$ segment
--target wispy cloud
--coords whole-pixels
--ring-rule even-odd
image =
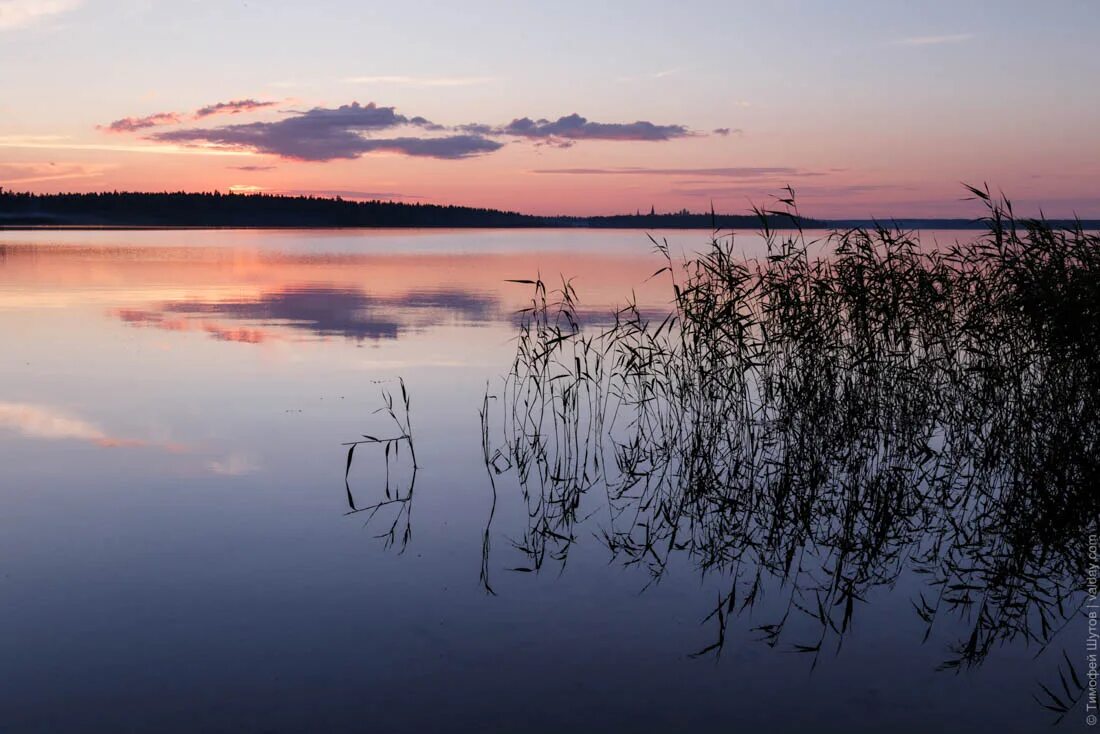
[[[343,82],[351,84],[372,84],[417,87],[460,87],[480,85],[496,81],[496,77],[478,76],[461,76],[421,77],[397,75],[367,75],[344,78]]]
[[[248,99],[234,100],[227,102],[223,102],[205,106],[197,110],[194,114],[194,119],[200,119],[214,115],[227,114],[235,115],[244,112],[249,112],[274,106],[278,102],[270,101],[258,101],[250,98]]]
[[[180,114],[172,112],[150,114],[143,117],[127,117],[116,120],[105,126],[97,126],[97,128],[114,133],[130,133],[162,125],[176,124],[180,122]]]
[[[143,145],[78,143],[65,136],[41,135],[10,135],[0,137],[0,148],[23,149],[104,151],[114,152],[180,155],[205,155],[228,156],[252,155],[250,151],[242,150],[237,151],[204,147],[194,147],[179,145]]]
[[[934,35],[910,37],[893,41],[891,45],[906,46],[925,46],[949,44],[962,43],[973,39],[977,36],[972,33],[960,33],[956,34]]]
[[[0,164],[0,181],[7,185],[18,185],[51,181],[86,178],[99,176],[114,166],[103,165],[61,164],[51,162],[38,163]]]
[[[782,177],[807,177],[825,175],[818,172],[789,167],[730,167],[708,168],[659,168],[637,167],[616,167],[614,168],[571,168],[537,169],[531,172],[539,174],[596,175],[636,175],[659,176],[702,176],[726,178],[752,179],[777,176]]]
[[[880,184],[863,184],[808,186],[800,185],[797,190],[798,198],[802,200],[843,199],[888,191],[898,191],[912,188],[897,184],[884,183]],[[668,192],[673,195],[705,198],[721,196],[745,196],[752,199],[774,194],[772,182],[714,187],[705,181],[686,181],[681,183],[685,185],[697,184],[702,188],[690,188],[674,187]]]
[[[48,18],[73,10],[81,4],[81,0],[0,0],[0,30],[12,29],[27,26]]]
[[[155,127],[179,124],[186,115],[178,112],[160,112],[138,117],[125,117],[114,121],[105,126],[97,126],[98,129],[113,133],[132,133]],[[272,107],[278,103],[274,101],[259,101],[250,98],[217,103],[201,107],[189,116],[193,119],[198,120],[217,115],[235,115]]]

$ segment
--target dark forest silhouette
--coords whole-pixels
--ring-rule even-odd
[[[585,217],[532,215],[484,208],[373,200],[362,201],[306,196],[287,196],[260,194],[99,192],[91,193],[34,194],[0,189],[0,226],[263,227],[513,227],[698,228],[758,226],[758,216],[700,214],[687,212]],[[779,217],[773,224],[780,227],[791,222],[781,222]],[[804,220],[803,226],[815,226],[815,222]]]
[[[685,210],[669,213],[658,212],[596,216],[545,216],[483,208],[374,200],[356,201],[335,198],[257,194],[166,192],[162,193],[116,192],[37,194],[0,189],[0,227],[420,227],[479,227],[502,228],[551,227],[676,229],[755,228],[762,223],[758,215],[695,213]],[[804,228],[844,228],[874,225],[871,220],[818,220],[802,217],[797,223],[787,215],[773,214],[768,216],[768,226],[784,228],[799,223]],[[891,219],[893,225],[908,228],[955,229],[982,228],[979,219]],[[1066,220],[1047,220],[1053,226],[1074,226],[1079,223]],[[1085,228],[1100,228],[1100,220],[1079,222]]]

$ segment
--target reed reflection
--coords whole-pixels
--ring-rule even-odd
[[[838,650],[860,609],[877,592],[917,578],[921,589],[911,601],[928,634],[941,619],[967,629],[944,653],[942,670],[979,666],[998,644],[1026,644],[1044,652],[1082,609],[1089,533],[1097,533],[1100,502],[1094,484],[1100,452],[1100,237],[1013,219],[1010,205],[973,190],[989,207],[988,230],[981,239],[937,252],[921,248],[917,235],[885,228],[836,232],[825,243],[765,229],[768,258],[747,262],[735,257],[731,239],[717,237],[701,256],[676,264],[659,242],[674,299],[673,313],[657,320],[628,305],[602,333],[580,328],[576,292],[568,281],[555,291],[540,280],[528,281],[535,295],[522,316],[515,362],[500,386],[486,395],[482,419],[485,464],[494,490],[512,484],[526,503],[528,524],[512,537],[524,571],[564,567],[586,524],[595,524],[612,558],[626,567],[645,567],[654,583],[675,563],[685,560],[726,588],[706,619],[714,624],[714,641],[696,654],[721,654],[730,617],[755,608],[766,595],[776,618],[754,628],[767,645],[806,654],[815,666],[821,653]],[[1036,699],[1062,717],[1086,690],[1064,652],[1051,651]],[[490,527],[485,534],[482,581],[489,592],[493,553]],[[793,196],[780,201],[794,214]],[[827,244],[827,258],[810,254]]]
[[[380,514],[386,515],[389,525],[380,536],[387,548],[398,543],[402,553],[412,537],[411,517],[418,468],[410,414],[410,399],[404,381],[399,379],[400,401],[396,403],[392,394],[387,388],[382,391],[383,406],[373,412],[383,413],[388,417],[393,435],[386,437],[363,434],[361,439],[345,443],[348,448],[344,481],[349,509],[346,515],[366,514],[365,524],[369,525]],[[381,448],[384,470],[384,482],[381,495],[365,503],[356,501],[351,482],[351,473],[357,447]],[[407,457],[402,463],[401,454],[403,446]]]

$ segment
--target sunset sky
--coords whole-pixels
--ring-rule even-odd
[[[1100,218],[1100,2],[745,2],[367,3],[332,0],[0,0],[0,187],[30,191],[167,190],[261,191],[462,204],[544,213],[586,214],[709,208],[738,213],[790,183],[805,213],[816,216],[968,216],[975,213],[959,182],[982,183],[1007,192],[1026,213]]]

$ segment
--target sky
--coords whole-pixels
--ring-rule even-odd
[[[174,190],[329,195],[482,206],[535,213],[594,214],[690,209],[740,213],[791,186],[804,214],[821,217],[970,216],[981,214],[961,186],[965,181],[1006,193],[1022,213],[1100,218],[1100,53],[1100,3],[1093,0],[1034,2],[631,2],[435,2],[365,3],[348,0],[0,0],[0,187],[28,191]]]

